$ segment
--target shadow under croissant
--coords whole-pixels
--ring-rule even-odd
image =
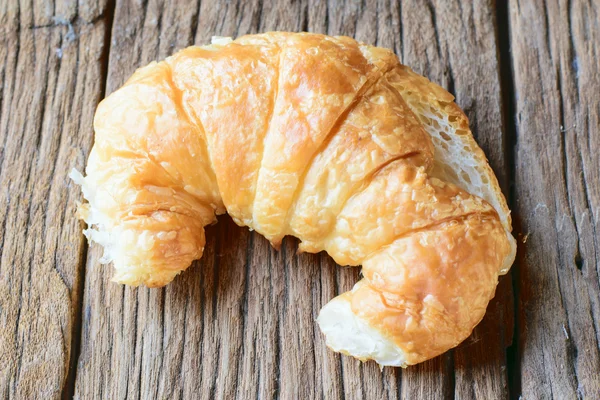
[[[94,266],[102,270],[104,290],[110,292],[104,301],[116,301],[120,294],[124,303],[122,310],[123,325],[135,325],[135,340],[150,344],[146,358],[159,357],[180,360],[182,365],[196,365],[192,370],[203,371],[199,390],[235,390],[239,376],[252,376],[274,390],[284,390],[302,375],[303,380],[328,380],[327,384],[346,390],[356,382],[367,385],[400,385],[440,387],[440,394],[453,393],[455,373],[471,373],[463,367],[485,368],[500,365],[498,358],[506,355],[498,340],[497,322],[498,310],[504,306],[503,299],[496,298],[491,302],[484,320],[461,346],[436,358],[406,369],[386,368],[382,371],[375,362],[361,363],[350,357],[340,355],[328,349],[315,321],[320,309],[337,294],[350,290],[360,277],[358,268],[338,267],[326,253],[312,254],[297,252],[297,239],[286,236],[278,252],[263,237],[235,224],[227,215],[222,215],[215,225],[207,227],[204,255],[166,287],[155,289],[126,287],[109,282],[112,266]],[[496,294],[505,292],[501,282]],[[473,351],[486,354],[473,358]],[[148,360],[137,360],[143,364]]]

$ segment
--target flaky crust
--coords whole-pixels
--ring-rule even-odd
[[[163,286],[203,254],[205,225],[215,222],[215,214],[228,212],[237,224],[256,230],[278,247],[285,234],[299,237],[301,251],[326,251],[341,265],[363,265],[364,279],[333,302],[348,312],[367,339],[384,343],[387,354],[363,352],[365,345],[346,338],[326,312],[318,320],[331,348],[363,359],[372,358],[385,365],[410,365],[441,353],[461,342],[481,319],[495,290],[499,272],[505,272],[515,258],[509,211],[494,174],[468,128],[468,121],[449,93],[402,65],[391,51],[358,43],[347,37],[274,32],[231,40],[218,38],[210,46],[186,48],[166,60],[140,69],[118,90],[99,104],[94,123],[96,137],[84,176],[72,174],[89,203],[80,207],[80,216],[88,222],[87,237],[105,246],[104,262],[114,262],[116,282],[134,285]]]

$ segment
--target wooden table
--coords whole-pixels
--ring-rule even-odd
[[[575,0],[458,1],[454,0],[345,2],[232,0],[219,2],[192,0],[178,1],[80,0],[32,1],[0,0],[0,397],[15,399],[71,397],[87,398],[272,398],[291,399],[328,398],[413,399],[417,398],[544,399],[600,398],[600,237],[596,230],[600,213],[600,1]],[[99,248],[88,247],[73,212],[81,191],[66,177],[72,167],[82,170],[93,141],[92,120],[97,102],[120,86],[136,68],[191,44],[206,44],[213,35],[233,36],[270,30],[310,31],[345,35],[394,49],[406,64],[452,91],[470,119],[475,136],[487,154],[509,200],[520,245],[518,259],[509,276],[503,278],[485,319],[460,347],[433,360],[407,369],[379,368],[373,363],[361,363],[328,351],[314,321],[321,306],[338,293],[349,289],[358,278],[358,269],[340,269],[325,255],[296,255],[296,241],[288,238],[278,253],[261,237],[235,225],[226,217],[207,231],[208,241],[203,259],[164,289],[129,288],[110,283],[111,268],[99,265]]]

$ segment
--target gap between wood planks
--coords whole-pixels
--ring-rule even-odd
[[[86,244],[83,249],[77,272],[81,278],[76,289],[78,302],[75,309],[74,316],[70,358],[69,363],[69,369],[62,391],[61,399],[73,399],[75,392],[77,366],[79,359],[81,348],[83,311],[85,284],[86,262],[89,248],[89,244]],[[94,23],[101,19],[106,19],[106,24],[101,66],[101,99],[105,97],[106,92],[111,38],[115,7],[116,0],[108,0],[104,13],[89,23]]]
[[[515,149],[517,130],[515,118],[515,93],[513,75],[513,62],[510,47],[509,2],[497,1],[496,6],[497,38],[500,67],[500,81],[502,97],[502,107],[505,131],[506,145],[504,152],[507,163],[509,181],[508,185],[507,202],[511,210],[516,210],[515,175]],[[512,341],[511,345],[506,349],[507,359],[507,370],[509,395],[511,399],[519,399],[521,394],[518,339],[519,333],[519,325],[518,312],[520,288],[519,273],[519,256],[523,253],[519,250],[521,238],[516,237],[518,245],[517,257],[510,271],[513,290],[513,311],[514,319]],[[517,225],[519,220],[512,214],[513,235],[522,230]]]
[[[498,0],[496,4],[496,36],[500,69],[500,81],[502,101],[502,114],[505,130],[506,139],[504,153],[507,164],[509,188],[507,200],[511,209],[515,210],[515,192],[514,188],[515,172],[514,160],[515,156],[516,126],[515,119],[515,95],[512,69],[513,62],[510,50],[509,4]],[[69,372],[62,391],[62,398],[72,398],[75,392],[76,374],[81,348],[84,293],[85,280],[83,277],[77,289],[79,299],[74,316],[71,358],[69,362]],[[521,391],[519,374],[518,349],[518,319],[515,318],[514,330],[512,343],[506,350],[507,360],[509,392],[510,398],[519,398]],[[97,19],[106,18],[106,27],[104,47],[102,57],[102,88],[101,97],[105,97],[107,86],[109,61],[116,0],[109,0],[106,6],[106,12]],[[517,315],[517,311],[519,296],[518,278],[519,274],[517,261],[511,270],[513,288],[514,304],[513,314]],[[454,357],[450,357],[445,360],[451,373],[447,378],[449,382],[449,391],[444,395],[455,397]],[[79,272],[81,276],[85,274],[87,251],[90,247],[85,245]],[[402,390],[399,369],[395,372],[398,379],[398,390],[400,395]],[[302,24],[303,31],[308,29],[308,15],[306,15]],[[455,94],[451,72],[448,90]],[[519,232],[518,228],[514,227],[513,232]],[[399,30],[402,36],[402,25]],[[196,24],[200,16],[196,16]],[[513,218],[513,224],[518,219]],[[197,32],[197,26],[193,32]]]

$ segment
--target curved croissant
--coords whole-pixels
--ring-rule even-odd
[[[103,263],[114,262],[116,283],[154,287],[165,285],[202,255],[205,243],[204,226],[216,222],[215,215],[228,212],[237,224],[250,227],[278,246],[285,235],[298,236],[302,252],[326,251],[340,265],[362,265],[364,278],[350,291],[335,298],[321,310],[318,322],[332,349],[362,359],[373,359],[383,365],[407,366],[435,356],[462,342],[483,317],[488,301],[493,297],[499,274],[506,273],[514,260],[515,247],[507,205],[484,155],[471,136],[467,120],[449,93],[402,65],[391,51],[358,43],[354,39],[313,34],[269,33],[230,39],[217,38],[210,46],[190,47],[161,62],[139,69],[122,87],[100,103],[95,116],[95,143],[88,161],[85,178],[75,171],[71,177],[81,185],[88,204],[80,205],[79,214],[91,226],[85,232],[89,239],[104,245]]]

